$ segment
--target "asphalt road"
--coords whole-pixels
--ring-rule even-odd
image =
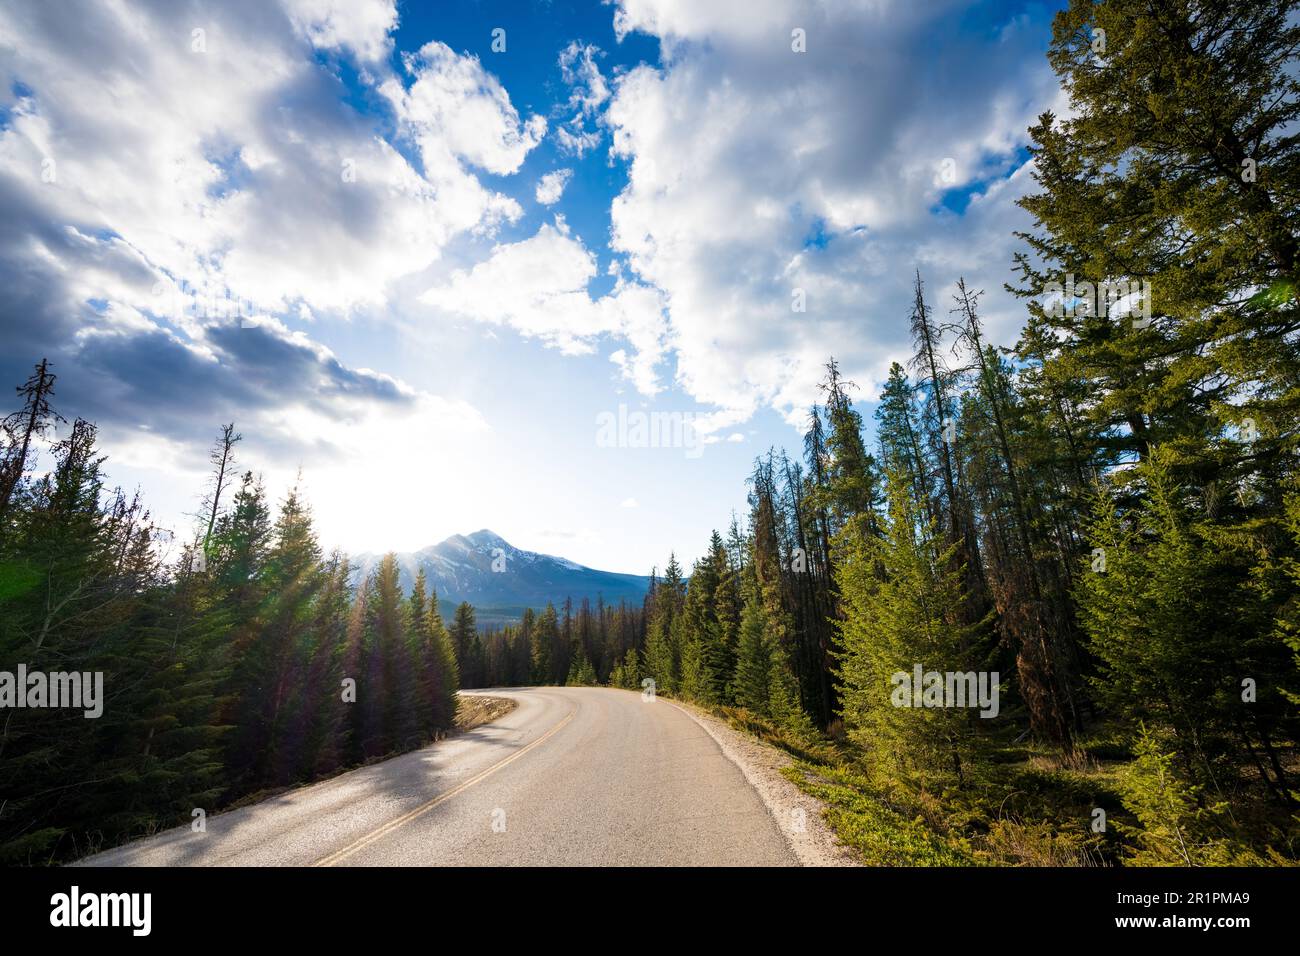
[[[233,865],[797,865],[796,857],[757,792],[698,723],[667,701],[644,702],[639,694],[609,689],[547,687],[488,691],[517,700],[519,706],[499,720],[422,749],[207,819],[205,834],[183,826],[85,859],[78,865]]]

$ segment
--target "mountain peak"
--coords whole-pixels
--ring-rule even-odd
[[[558,604],[566,599],[640,602],[650,581],[644,576],[598,571],[564,558],[518,549],[486,527],[469,534],[455,534],[428,548],[397,555],[403,589],[408,589],[416,573],[422,569],[441,599],[454,602],[467,601],[477,606],[519,609],[526,606],[537,608],[551,602]],[[363,580],[378,559],[367,554],[357,559],[358,580]]]

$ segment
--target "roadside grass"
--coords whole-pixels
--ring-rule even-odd
[[[865,780],[846,768],[797,761],[782,772],[802,790],[825,804],[825,818],[840,840],[857,851],[864,864],[882,866],[978,866],[980,862],[961,838],[947,837],[934,831],[920,818],[910,818],[875,795]]]
[[[824,803],[826,820],[842,842],[854,850],[865,865],[940,866],[1093,866],[1118,864],[1128,846],[1114,822],[1137,825],[1123,805],[1118,786],[1118,770],[1133,757],[1121,737],[1107,727],[1080,741],[1080,757],[1068,762],[1044,748],[1007,737],[990,741],[984,762],[958,785],[922,780],[880,779],[869,774],[866,754],[834,726],[829,734],[804,735],[738,708],[717,708],[714,712],[736,728],[783,749],[795,759],[783,773],[804,792]],[[1105,833],[1092,832],[1095,810],[1104,810],[1108,824]]]
[[[795,761],[782,772],[804,792],[824,803],[826,822],[865,865],[944,866],[1059,866],[1182,865],[1184,860],[1161,849],[1162,831],[1172,820],[1162,819],[1154,833],[1146,831],[1124,801],[1124,780],[1136,764],[1130,737],[1119,727],[1101,721],[1076,740],[1077,752],[1070,757],[1017,736],[1012,725],[982,739],[981,759],[965,771],[962,781],[873,772],[869,753],[846,737],[837,722],[828,733],[804,733],[733,707],[713,710],[734,727],[787,751]],[[1300,854],[1300,814],[1269,799],[1249,767],[1242,767],[1237,785],[1242,796],[1227,815],[1210,806],[1178,821],[1179,826],[1200,826],[1197,865],[1296,865]],[[1290,774],[1300,774],[1300,755],[1288,747],[1281,758]]]
[[[481,725],[497,720],[517,707],[517,702],[511,698],[458,694],[454,733],[462,733]]]

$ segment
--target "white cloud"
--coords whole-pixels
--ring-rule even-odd
[[[562,152],[573,154],[579,158],[599,144],[602,134],[598,127],[601,122],[601,111],[611,96],[611,90],[597,63],[603,52],[596,46],[573,41],[560,53],[559,63],[563,80],[571,88],[566,110],[568,118],[555,129],[555,136]]]
[[[656,290],[621,277],[609,294],[593,300],[587,287],[597,273],[596,257],[569,230],[561,216],[553,224],[543,224],[535,235],[520,242],[495,245],[489,257],[469,269],[455,271],[444,284],[425,291],[420,300],[441,310],[488,324],[508,325],[525,336],[537,338],[567,354],[590,354],[603,334],[621,337],[632,346],[632,355],[621,349],[610,357],[643,394],[653,395],[660,389],[655,370],[666,348],[662,298]]]
[[[0,135],[0,172],[23,184],[51,221],[73,223],[89,235],[110,231],[157,271],[196,287],[222,285],[266,311],[285,311],[297,300],[312,309],[341,310],[384,303],[390,281],[429,266],[455,238],[520,216],[519,204],[480,183],[465,164],[508,173],[540,139],[546,122],[537,116],[522,125],[505,92],[474,60],[433,44],[407,63],[415,79],[409,91],[391,74],[381,86],[420,145],[424,169],[416,171],[380,134],[375,123],[339,103],[343,87],[314,61],[301,33],[317,45],[340,45],[367,59],[381,56],[397,18],[391,3],[344,4],[315,1],[289,3],[289,20],[260,3],[222,5],[205,11],[202,44],[192,39],[192,12],[164,6],[148,16],[108,4],[81,13],[77,32],[54,28],[34,5],[7,5],[0,13],[0,31],[13,51],[4,62],[10,121]],[[47,159],[57,174],[51,184],[40,180]]]
[[[269,500],[278,501],[300,478],[325,547],[340,547],[351,553],[389,549],[412,550],[429,545],[427,524],[411,518],[411,501],[464,500],[470,492],[462,478],[443,466],[443,449],[479,440],[490,430],[481,415],[468,404],[414,391],[410,402],[397,407],[382,408],[362,401],[339,404],[325,411],[308,403],[295,402],[249,414],[238,420],[244,439],[236,449],[238,463],[252,467],[265,482]],[[162,490],[200,490],[205,479],[206,447],[201,443],[178,440],[135,425],[110,424],[101,430],[101,438],[113,449],[111,467],[115,476],[130,468],[165,475],[170,479]],[[382,476],[383,494],[364,493],[373,476]],[[183,517],[174,528],[184,540],[191,530]],[[286,448],[307,449],[308,454],[285,455]]]
[[[788,38],[792,27],[808,27],[809,5],[789,3],[784,0],[714,0],[708,4],[687,0],[619,0],[614,19],[615,31],[621,40],[629,32],[640,31],[658,36],[669,42],[706,38],[728,37],[752,42],[778,34]],[[875,3],[845,3],[844,10],[889,6]]]
[[[621,508],[630,509],[634,509],[639,508],[639,503],[635,497],[628,497],[623,500],[620,505]]]
[[[458,168],[458,159],[496,174],[513,173],[546,133],[546,119],[536,114],[523,123],[500,82],[483,68],[477,57],[457,54],[443,42],[431,41],[415,54],[403,54],[403,65],[414,81],[405,89],[395,80],[386,81],[381,88],[419,145],[426,175],[440,179]]]
[[[912,265],[920,267],[936,314],[947,315],[949,286],[963,273],[969,284],[989,289],[990,331],[1005,340],[1019,324],[1021,312],[999,289],[1009,274],[1014,229],[1029,224],[1013,202],[1028,186],[1024,169],[1014,172],[1029,124],[1059,93],[1042,53],[1042,25],[1013,20],[994,33],[952,31],[954,5],[881,2],[797,4],[769,0],[702,4],[667,0],[620,0],[615,20],[619,32],[646,31],[664,40],[665,66],[640,66],[619,78],[602,118],[613,136],[612,153],[630,162],[629,182],[612,206],[612,248],[626,255],[633,274],[666,296],[678,380],[696,399],[719,408],[710,423],[715,430],[740,423],[766,405],[801,423],[827,358],[834,354],[873,400],[890,362],[906,351]],[[977,191],[963,216],[941,208],[945,188]],[[951,156],[957,182],[936,184],[935,170]],[[793,27],[806,30],[808,53],[791,52]],[[792,308],[797,289],[806,300],[806,312]]]
[[[347,48],[363,63],[385,59],[392,50],[391,32],[397,27],[398,17],[395,0],[285,0],[286,9],[294,25],[318,48]]]
[[[536,200],[542,205],[552,205],[558,202],[573,174],[573,169],[563,168],[546,174],[539,181],[536,188]]]
[[[128,464],[169,443],[201,462],[213,422],[237,419],[272,471],[333,460],[367,468],[357,449],[397,465],[405,437],[417,428],[430,449],[448,429],[484,426],[475,409],[369,370],[350,367],[323,344],[283,323],[389,305],[397,279],[428,269],[454,243],[468,241],[521,214],[519,204],[480,182],[472,168],[513,171],[543,135],[544,120],[521,121],[503,90],[473,58],[429,47],[413,61],[409,91],[385,64],[396,15],[393,3],[231,2],[195,10],[181,5],[89,4],[70,16],[37,1],[0,6],[0,107],[7,117],[0,138],[0,366],[6,381],[23,380],[32,357],[49,356],[59,370],[61,408],[95,418],[112,454],[120,442]],[[381,86],[421,150],[417,169],[387,140],[384,119],[355,112],[339,79],[313,55],[313,49],[337,50],[365,63],[362,80]],[[256,314],[255,328],[241,328],[237,315],[204,308],[207,294]],[[437,472],[432,459],[404,473]],[[185,293],[203,290],[196,309]],[[347,511],[342,489],[335,504]]]

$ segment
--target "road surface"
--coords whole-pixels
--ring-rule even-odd
[[[796,865],[798,861],[775,818],[742,773],[696,721],[666,700],[643,701],[639,694],[611,689],[547,687],[488,691],[518,701],[517,707],[500,719],[439,743],[226,813],[208,817],[204,834],[185,826],[84,859],[79,865],[215,865],[238,866],[287,865]]]

